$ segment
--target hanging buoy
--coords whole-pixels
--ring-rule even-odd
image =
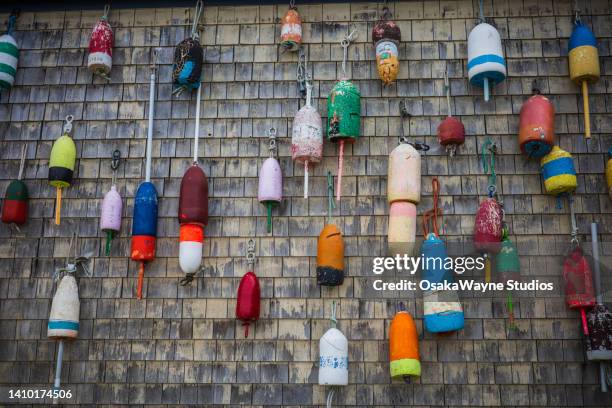
[[[302,23],[301,18],[296,8],[294,0],[290,0],[289,8],[281,20],[281,35],[280,40],[282,49],[290,51],[297,51],[300,47],[302,40]]]
[[[547,194],[558,196],[558,195],[572,193],[577,187],[577,179],[573,159],[570,153],[555,145],[549,153],[543,157],[540,163],[542,176],[544,180],[545,189]]]
[[[423,230],[425,239],[421,248],[421,254],[424,262],[422,279],[432,284],[454,282],[453,269],[446,269],[448,257],[445,242],[440,238],[437,221],[438,215],[438,198],[440,189],[438,179],[434,177],[432,181],[433,209],[426,211],[423,215]],[[426,330],[433,333],[446,333],[462,329],[464,325],[464,315],[457,291],[449,290],[423,290],[424,325]],[[429,232],[429,219],[432,219],[432,233]]]
[[[337,329],[336,310],[336,303],[332,302],[332,315],[330,319],[332,323],[332,327],[326,331],[319,341],[319,362],[318,381],[319,385],[330,386],[341,386],[348,385],[348,340],[341,331]],[[336,390],[333,388],[328,392],[327,401],[327,407],[330,407]]]
[[[513,243],[509,238],[507,229],[504,227],[502,241],[500,250],[495,259],[496,265],[497,280],[505,286],[511,281],[520,282],[521,278],[521,271],[520,262],[517,249]],[[509,327],[514,329],[516,327],[514,323],[514,308],[512,295],[512,291],[508,291],[507,299],[507,303],[509,319]]]
[[[403,141],[389,154],[387,197],[389,204],[400,201],[405,201],[417,204],[420,202],[421,194],[421,154],[410,144]]]
[[[146,262],[152,261],[155,257],[157,225],[158,205],[158,198],[156,189],[151,180],[152,141],[154,119],[156,63],[156,54],[154,51],[153,56],[153,63],[151,67],[150,82],[148,122],[148,128],[146,150],[145,180],[138,188],[134,202],[134,209],[132,225],[131,259],[140,263],[139,270],[137,288],[137,298],[142,299],[143,286],[144,280],[144,266]]]
[[[555,112],[554,107],[550,100],[542,95],[536,94],[523,103],[520,113],[519,130],[519,144],[522,152],[530,157],[540,158],[550,152],[554,143],[554,118]]]
[[[185,90],[190,90],[199,88],[201,82],[204,52],[199,40],[198,25],[203,8],[203,4],[202,0],[198,0],[196,4],[193,23],[190,37],[184,39],[177,45],[174,54],[174,58],[172,76],[174,87],[173,94],[178,95]]]
[[[208,180],[204,171],[198,164],[199,134],[201,95],[201,86],[196,93],[196,110],[194,131],[193,162],[184,175],[181,181],[179,203],[178,217],[180,225],[179,264],[186,276],[180,281],[181,285],[186,285],[192,281],[195,275],[200,268],[203,251],[204,229],[208,222]]]
[[[0,89],[7,90],[13,86],[15,79],[20,51],[16,41],[12,34],[14,30],[15,24],[19,13],[14,11],[8,18],[7,34],[0,36]]]
[[[94,28],[91,35],[89,45],[89,52],[87,65],[90,72],[103,78],[109,81],[112,64],[112,50],[114,43],[114,37],[112,29],[108,21],[108,13],[110,9],[110,5],[106,5],[104,9],[104,14],[97,23]]]
[[[272,210],[275,205],[279,205],[282,200],[282,174],[279,162],[274,156],[276,151],[276,128],[270,128],[269,133],[269,158],[265,160],[260,170],[258,189],[258,201],[266,206],[267,214],[267,229],[268,233],[272,233]]]
[[[27,221],[28,211],[28,202],[29,196],[27,186],[22,180],[24,170],[27,151],[27,144],[23,144],[18,177],[18,178],[10,183],[7,188],[3,204],[1,218],[3,223],[21,225]]]
[[[456,118],[452,116],[451,103],[450,87],[448,75],[448,69],[446,69],[444,75],[446,97],[448,116],[439,125],[437,129],[438,140],[440,145],[444,146],[451,157],[455,155],[457,146],[462,145],[465,140],[465,129],[463,124]]]
[[[468,39],[468,60],[467,64],[469,81],[473,86],[477,86],[483,88],[484,100],[488,101],[491,87],[503,81],[506,76],[506,66],[500,34],[492,25],[486,23],[483,11],[482,0],[480,2],[480,23],[473,28],[469,34]]]
[[[565,299],[569,308],[580,310],[584,334],[588,335],[588,328],[586,318],[586,309],[595,306],[596,302],[593,284],[592,272],[589,264],[580,246],[576,244],[574,247],[564,259],[563,268],[563,276],[565,284]]]
[[[568,54],[570,77],[577,85],[581,86],[583,98],[584,122],[585,138],[589,139],[591,135],[589,106],[588,84],[596,82],[600,76],[599,58],[597,46],[597,41],[591,30],[581,22],[578,15],[576,15],[573,31],[569,39],[568,48]]]
[[[115,150],[113,153],[113,158],[111,164],[112,172],[112,179],[111,188],[105,195],[102,203],[100,223],[100,230],[106,234],[105,254],[110,256],[111,242],[115,235],[119,233],[121,229],[122,209],[122,200],[116,186],[116,171],[119,165],[121,155],[119,150]]]
[[[331,223],[332,211],[335,207],[333,195],[334,191],[333,178],[329,170],[327,176],[328,207],[327,212],[327,222],[320,234],[317,245],[317,283],[324,286],[331,286],[342,285],[344,278],[344,244],[342,234],[339,228],[335,225]]]
[[[63,135],[54,142],[51,151],[49,163],[48,179],[51,186],[56,187],[55,225],[60,225],[62,193],[62,189],[70,186],[72,182],[73,174],[76,162],[76,146],[70,135],[72,128],[73,115],[68,115],[65,119],[65,123],[63,129]]]
[[[377,67],[379,78],[383,81],[384,85],[389,85],[396,80],[399,70],[399,58],[398,47],[401,42],[401,31],[399,27],[395,22],[390,20],[391,14],[388,7],[384,6],[381,18],[374,27],[372,31],[372,40],[375,46]]]
[[[391,323],[389,330],[389,344],[390,374],[392,379],[402,379],[407,382],[413,377],[417,377],[421,375],[421,369],[419,351],[418,333],[412,316],[405,310],[403,303],[400,303],[399,310],[395,315]]]
[[[610,198],[612,199],[612,146],[608,151],[608,159],[606,165],[606,170],[605,170],[607,185],[609,193]]]
[[[252,270],[246,273],[241,279],[238,289],[236,308],[236,317],[241,320],[245,331],[245,338],[248,337],[249,328],[249,324],[258,320],[260,313],[260,286],[257,277]],[[250,269],[254,269],[255,257],[255,243],[251,238],[247,245],[247,264]]]
[[[307,94],[306,95],[306,104],[296,114],[294,118],[292,130],[291,151],[293,160],[304,165],[304,198],[308,198],[308,188],[309,168],[311,164],[319,163],[322,157],[323,147],[323,133],[321,117],[317,111],[311,104],[312,85],[307,78],[306,83]]]
[[[502,208],[498,201],[494,198],[488,198],[481,202],[476,214],[474,232],[474,245],[476,250],[483,253],[494,254],[499,252],[501,248],[503,213]]]
[[[360,137],[360,122],[361,104],[360,100],[361,96],[359,90],[348,78],[346,68],[346,64],[348,56],[348,49],[350,42],[354,40],[356,36],[354,30],[342,40],[341,45],[344,51],[342,66],[342,77],[334,86],[328,98],[327,108],[328,112],[327,131],[327,139],[332,142],[339,142],[339,152],[338,171],[336,193],[336,200],[339,201],[341,196],[341,184],[343,168],[344,146],[345,143],[354,143],[356,139]]]

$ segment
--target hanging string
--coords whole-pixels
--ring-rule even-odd
[[[22,146],[22,150],[21,154],[19,171],[18,176],[18,180],[22,180],[25,165],[25,161],[27,152],[27,144],[25,144]]]
[[[203,9],[203,2],[202,0],[198,0],[196,4],[194,18],[192,25],[191,33],[191,37],[196,40],[200,39],[199,38],[198,26],[201,16]]]
[[[335,388],[333,386],[329,391],[326,402],[326,406],[327,408],[331,408],[335,392]]]
[[[479,19],[481,23],[485,23],[484,8],[484,0],[479,0]]]
[[[451,106],[451,102],[450,87],[448,73],[448,65],[447,65],[444,72],[444,90],[445,88],[447,106],[448,116],[451,117],[452,115]]]
[[[193,159],[193,163],[195,166],[198,162],[199,137],[200,120],[201,100],[201,92],[202,86],[198,86],[196,94],[196,113],[195,117],[194,136],[194,146]]]
[[[108,15],[110,10],[110,4],[106,4],[104,8],[104,13],[101,18],[101,19],[106,20],[108,19]]]
[[[486,174],[490,172],[489,177],[489,183],[488,187],[489,193],[489,197],[491,198],[495,195],[496,189],[495,155],[496,146],[488,136],[485,142],[482,147],[481,154],[481,159],[483,170]]]
[[[571,250],[579,245],[578,234],[579,230],[577,226],[573,197],[569,194],[568,199],[570,209],[571,229],[570,236]]]
[[[332,327],[335,328],[337,327],[337,320],[336,316],[337,306],[335,301],[333,301],[332,304],[332,310],[330,320],[332,324]]]
[[[327,173],[327,180],[328,202],[328,207],[327,212],[328,220],[328,224],[331,224],[332,210],[335,209],[334,192],[334,188],[333,177],[330,170]]]
[[[426,239],[429,234],[429,220],[432,219],[432,226],[433,232],[437,238],[439,237],[439,233],[437,221],[439,210],[438,206],[439,198],[439,182],[436,176],[432,180],[433,204],[433,209],[428,210],[423,213],[422,221],[423,225],[424,236]]]
[[[356,29],[355,29],[341,41],[341,45],[343,49],[343,57],[342,66],[343,78],[341,79],[348,79],[348,76],[346,70],[346,65],[348,57],[348,49],[352,41],[354,41],[357,37]]]
[[[9,36],[13,34],[16,23],[19,13],[17,10],[13,10],[11,14],[8,19],[7,32],[6,32]]]

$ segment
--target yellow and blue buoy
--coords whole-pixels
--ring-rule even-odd
[[[541,159],[541,170],[544,181],[546,193],[557,196],[563,194],[572,193],[577,187],[577,179],[573,159],[570,153],[555,145],[550,153],[545,156]]]
[[[599,79],[600,75],[599,57],[597,46],[597,41],[591,30],[579,20],[577,20],[569,40],[568,51],[570,77],[577,85],[581,86],[583,95],[584,122],[585,136],[587,139],[591,137],[588,95],[588,83],[594,83]]]

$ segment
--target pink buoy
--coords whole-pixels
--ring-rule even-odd
[[[279,162],[274,156],[276,148],[276,129],[271,128],[269,132],[270,142],[270,157],[265,160],[260,170],[258,189],[258,201],[266,206],[267,210],[267,228],[268,232],[272,232],[272,224],[271,220],[272,214],[272,207],[279,204],[282,200],[282,174]]]
[[[111,242],[115,235],[119,233],[121,229],[122,207],[122,200],[115,183],[116,179],[116,171],[119,165],[120,155],[119,149],[113,152],[113,158],[111,166],[113,170],[112,186],[110,190],[105,194],[102,205],[100,223],[100,228],[106,235],[105,254],[110,256]]]

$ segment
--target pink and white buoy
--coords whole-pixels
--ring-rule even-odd
[[[116,186],[116,171],[119,165],[121,155],[119,150],[115,150],[113,153],[113,158],[111,164],[113,172],[111,189],[105,194],[102,206],[100,222],[100,228],[106,235],[105,253],[108,257],[110,253],[112,239],[120,232],[122,215],[122,200]]]
[[[306,87],[306,103],[296,114],[293,122],[291,151],[293,160],[304,165],[304,198],[308,198],[308,189],[309,169],[310,163],[315,164],[321,161],[323,149],[323,137],[322,120],[317,110],[311,104],[312,84],[307,80]]]
[[[267,210],[267,231],[272,232],[272,207],[281,203],[282,199],[282,174],[279,162],[274,156],[276,148],[276,129],[272,127],[269,131],[270,142],[269,143],[270,157],[265,160],[260,170],[258,190],[258,201],[266,206]]]
[[[111,27],[108,21],[108,13],[110,9],[110,5],[106,5],[104,9],[104,14],[96,24],[92,32],[89,44],[89,53],[87,66],[90,72],[103,78],[108,80],[112,66],[112,50],[114,43],[114,35]]]

